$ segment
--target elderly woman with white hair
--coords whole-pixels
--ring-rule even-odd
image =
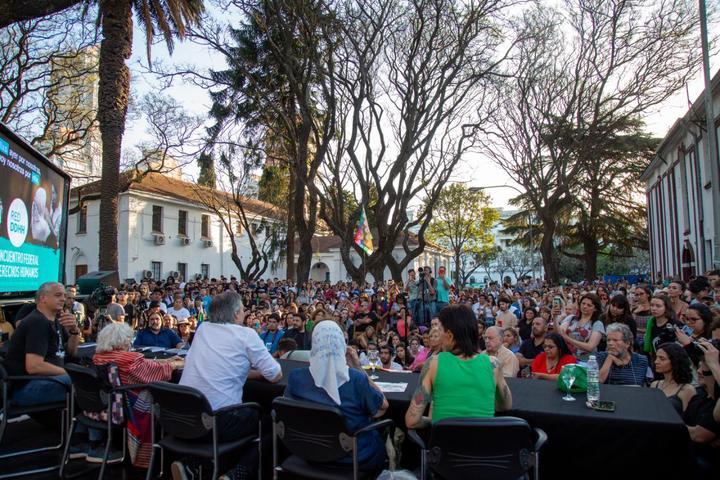
[[[338,407],[343,414],[349,431],[354,432],[372,423],[372,419],[382,416],[388,408],[388,401],[380,390],[360,368],[360,364],[355,350],[346,346],[344,335],[338,324],[332,321],[322,321],[313,328],[309,367],[292,370],[288,378],[288,382],[284,395],[289,398]],[[382,440],[377,430],[361,434],[358,439],[358,461],[362,470],[373,470],[383,468],[386,462],[386,451]],[[338,462],[344,464],[352,464],[352,459],[349,455]]]
[[[161,360],[153,360],[145,359],[141,353],[129,351],[132,345],[133,337],[133,332],[130,326],[125,323],[110,323],[99,332],[97,339],[96,352],[92,359],[95,365],[104,365],[112,362],[117,365],[121,382],[125,385],[134,384],[147,384],[158,381],[170,381],[174,369],[184,368],[184,361],[179,359]],[[134,466],[148,468],[151,451],[151,432],[150,399],[147,390],[134,390],[128,392],[128,401],[133,414],[129,416],[128,435],[128,448]]]

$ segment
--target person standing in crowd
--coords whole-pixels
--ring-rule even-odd
[[[444,351],[426,361],[420,376],[417,388],[405,416],[406,427],[415,429],[423,428],[446,418],[484,418],[493,417],[496,412],[508,410],[512,407],[512,395],[503,375],[498,360],[478,352],[477,337],[477,321],[471,309],[463,305],[453,305],[441,310],[439,331]],[[432,417],[425,417],[424,412],[431,402]]]
[[[181,348],[183,343],[179,336],[171,329],[163,327],[163,315],[159,312],[152,312],[148,318],[148,327],[138,332],[133,345],[135,347],[151,347],[174,348]]]
[[[515,355],[503,345],[503,330],[498,326],[487,327],[484,337],[486,346],[484,353],[499,360],[499,364],[503,374],[506,377],[516,377],[519,370],[519,362]]]
[[[544,338],[543,352],[534,358],[531,367],[531,373],[533,378],[545,380],[556,381],[564,365],[577,363],[575,356],[571,354],[569,349],[562,336],[556,333],[548,333]]]
[[[211,302],[207,318],[202,327],[197,331],[185,361],[185,366],[179,385],[189,386],[203,392],[213,410],[217,411],[225,407],[242,403],[244,385],[248,379],[259,378],[275,383],[282,379],[282,370],[254,330],[243,326],[243,310],[242,297],[237,293],[229,291],[218,295]],[[251,409],[227,410],[220,414],[217,422],[218,430],[216,434],[219,442],[226,442],[235,440],[257,433],[259,419],[257,412]],[[240,468],[251,471],[257,464],[255,448],[244,451],[239,461]],[[192,465],[187,465],[180,461],[173,464],[174,474],[190,470],[195,473]]]
[[[686,288],[685,282],[676,278],[668,284],[667,293],[672,307],[676,314],[676,318],[682,318],[689,304],[683,300]]]
[[[381,417],[387,409],[389,404],[383,393],[361,369],[356,351],[346,345],[342,331],[335,322],[323,321],[315,326],[312,336],[312,345],[308,367],[295,369],[290,373],[284,395],[289,398],[306,401],[339,408],[343,415],[349,431],[356,431],[370,424],[373,418]],[[374,430],[360,434],[357,440],[357,460],[362,470],[380,470],[385,466],[387,459],[385,447],[379,433]],[[352,457],[348,455],[337,462],[344,465],[352,464]]]
[[[623,385],[646,386],[646,375],[648,368],[648,360],[646,356],[633,352],[632,348],[635,337],[629,327],[623,323],[612,323],[607,326],[607,352],[598,352],[597,361],[600,367],[599,376],[600,383]]]
[[[449,304],[449,293],[453,284],[446,277],[446,270],[444,266],[438,268],[438,276],[435,280],[436,298],[433,310],[433,316],[437,316],[441,310]]]
[[[419,351],[415,355],[415,359],[411,365],[409,370],[416,371],[420,371],[422,368],[426,360],[439,353],[442,346],[440,333],[438,329],[431,329],[428,338],[429,346]]]
[[[516,327],[518,320],[514,313],[510,310],[510,306],[511,302],[509,298],[502,295],[498,300],[498,304],[495,321],[495,325],[501,328],[512,327]]]
[[[23,406],[64,401],[70,385],[70,379],[63,367],[65,355],[74,355],[78,346],[80,334],[75,317],[70,311],[63,311],[66,298],[65,288],[62,284],[54,282],[46,282],[39,287],[35,296],[36,308],[24,318],[8,341],[8,349],[4,363],[9,375],[25,375],[54,376],[54,379],[29,380],[14,388],[9,400],[13,405]]]
[[[636,324],[637,329],[636,344],[642,346],[644,341],[644,337],[646,330],[648,321],[652,315],[650,308],[650,300],[652,297],[652,290],[646,286],[637,286],[633,292],[633,298],[631,302],[632,314]]]
[[[675,334],[675,327],[681,326],[676,317],[669,300],[669,296],[661,294],[652,298],[650,302],[650,308],[652,315],[647,324],[644,339],[643,348],[646,353],[650,354],[654,354],[658,345],[669,339],[668,335],[672,332],[671,336],[674,341]]]
[[[621,294],[617,294],[610,299],[607,311],[601,318],[601,319],[606,327],[612,323],[621,323],[627,325],[633,335],[634,340],[637,335],[637,326],[631,312],[630,303],[625,295]]]

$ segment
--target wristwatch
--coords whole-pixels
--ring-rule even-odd
[[[76,328],[75,330],[69,331],[68,332],[69,335],[76,336],[81,334],[80,330]]]

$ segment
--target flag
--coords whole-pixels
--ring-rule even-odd
[[[367,219],[367,217],[363,205],[355,232],[354,242],[370,256],[374,251],[373,246],[372,236]]]

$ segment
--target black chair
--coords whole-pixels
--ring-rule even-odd
[[[197,389],[165,382],[154,382],[147,387],[152,396],[153,401],[152,416],[158,419],[162,431],[160,441],[156,442],[154,428],[152,438],[153,448],[150,463],[147,472],[147,480],[153,479],[153,469],[156,448],[161,450],[161,469],[158,476],[162,476],[162,458],[165,448],[181,456],[189,456],[212,461],[213,473],[211,478],[215,480],[219,474],[233,466],[239,454],[257,441],[259,460],[258,474],[260,479],[262,462],[261,425],[258,421],[258,435],[253,435],[227,442],[218,442],[217,419],[219,415],[238,409],[252,409],[256,411],[260,420],[261,408],[259,404],[251,402],[229,406],[213,411],[206,397]],[[209,434],[213,435],[210,443],[201,440]]]
[[[540,429],[533,429],[523,418],[509,417],[502,417],[475,419],[451,419],[441,420],[432,426],[427,446],[415,430],[408,430],[409,437],[421,447],[421,480],[426,478],[428,466],[436,478],[447,479],[483,478],[488,480],[529,478],[529,473],[532,469],[534,479],[539,479],[539,459],[538,452],[547,439],[545,432]]]
[[[375,422],[355,432],[348,432],[343,414],[338,408],[282,397],[278,397],[273,402],[272,418],[273,422],[273,478],[277,479],[279,473],[286,472],[294,476],[323,480],[344,480],[350,478],[356,480],[376,477],[379,472],[375,470],[371,471],[362,469],[357,457],[357,438],[362,433],[394,427],[394,421],[387,419]],[[292,454],[278,466],[278,436]],[[352,466],[339,465],[335,462],[351,453],[353,460]]]
[[[99,421],[89,417],[84,413],[100,413],[109,410],[112,403],[113,394],[119,393],[123,396],[122,400],[123,408],[126,404],[125,395],[126,390],[141,388],[145,385],[132,385],[112,386],[107,378],[103,378],[96,369],[68,363],[65,367],[72,381],[71,411],[76,412],[76,405],[78,412],[73,416],[67,442],[66,441],[60,473],[61,478],[72,478],[87,473],[87,469],[72,476],[65,476],[65,470],[68,460],[68,455],[72,436],[78,423],[94,429],[105,430],[106,438],[103,460],[99,467],[100,471],[98,477],[102,479],[107,463],[108,456],[112,443],[113,429],[122,429],[123,437],[123,453],[122,462],[125,458],[127,437],[126,420],[119,424],[113,424],[112,415],[108,412],[107,421]]]
[[[4,463],[11,458],[49,451],[59,451],[63,447],[68,429],[68,417],[70,398],[70,387],[51,376],[27,375],[9,375],[0,360],[0,388],[2,392],[2,404],[0,408],[0,444],[1,446],[9,419],[41,412],[61,411],[60,442],[55,445],[35,448],[7,453],[0,455],[0,464]],[[40,379],[54,381],[66,386],[68,390],[65,401],[28,406],[13,406],[9,404],[10,392],[17,383],[29,380],[42,380]],[[52,465],[52,466],[16,472],[0,474],[0,479],[31,475],[57,470],[61,465]]]

